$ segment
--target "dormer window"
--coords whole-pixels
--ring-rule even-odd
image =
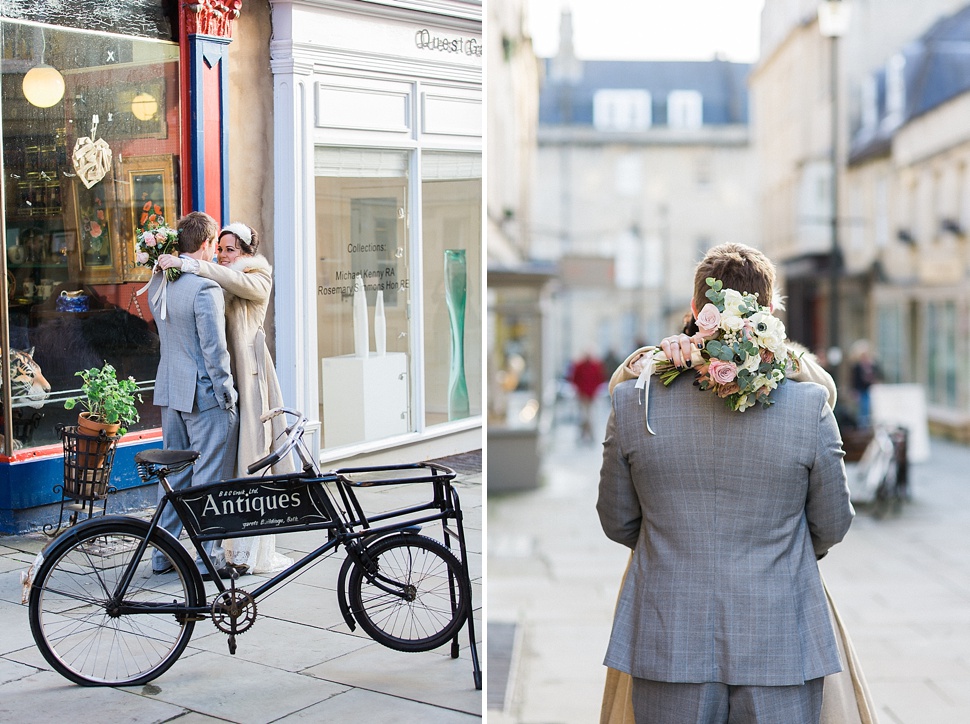
[[[701,127],[703,122],[703,102],[701,93],[694,90],[675,90],[668,93],[667,104],[668,126],[672,128],[693,130]]]
[[[875,132],[878,122],[878,91],[876,78],[871,75],[863,79],[860,90],[861,122],[861,126],[860,131],[866,135],[870,135]]]
[[[649,129],[652,123],[651,94],[643,90],[603,89],[595,92],[593,102],[593,122],[596,129],[603,131],[632,131]]]
[[[903,54],[896,54],[888,62],[886,72],[886,117],[883,122],[884,126],[889,130],[893,129],[900,125],[904,119],[906,101],[905,78],[905,68],[906,62]]]

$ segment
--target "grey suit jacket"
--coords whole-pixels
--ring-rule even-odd
[[[154,393],[154,405],[169,407],[180,412],[204,411],[217,406],[228,409],[236,405],[237,395],[231,374],[225,327],[225,304],[222,289],[216,282],[193,274],[183,274],[174,282],[167,282],[166,319],[161,318],[160,301],[155,301],[156,292],[161,284],[162,274],[154,274],[150,283],[148,295],[159,332],[161,352]]]
[[[604,531],[612,539],[634,549],[633,558],[618,603],[605,664],[636,677],[669,682],[719,682],[736,685],[795,685],[842,670],[816,561],[846,534],[854,514],[846,482],[840,436],[823,387],[813,383],[788,381],[773,392],[774,406],[733,413],[712,393],[697,391],[685,374],[666,389],[654,376],[650,380],[650,423],[657,436],[647,435],[639,393],[632,380],[616,386],[606,437],[597,508]]]

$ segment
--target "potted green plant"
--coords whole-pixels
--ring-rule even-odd
[[[78,424],[78,432],[87,435],[97,436],[102,429],[108,437],[127,433],[127,426],[139,421],[140,415],[134,403],[143,401],[133,376],[120,380],[113,365],[105,362],[102,368],[93,368],[76,372],[82,379],[81,396],[69,398],[65,402],[65,408],[69,410],[80,404],[85,410],[79,413]]]

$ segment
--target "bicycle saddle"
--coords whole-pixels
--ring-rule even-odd
[[[137,453],[134,459],[139,476],[143,481],[147,482],[156,476],[162,479],[167,475],[180,472],[196,461],[200,456],[200,452],[188,450],[173,450],[153,449]]]
[[[173,467],[188,463],[193,462],[200,457],[200,453],[196,451],[186,450],[174,450],[152,449],[137,453],[134,459],[136,463],[144,463],[169,467]]]

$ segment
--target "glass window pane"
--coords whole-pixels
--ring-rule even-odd
[[[385,438],[410,431],[410,353],[408,315],[410,297],[407,240],[407,152],[363,149],[317,148],[315,160],[318,355],[320,360],[323,443],[325,448]],[[355,311],[354,285],[360,278],[364,292]]]
[[[62,0],[4,0],[0,5],[0,15],[6,18],[25,20],[76,29],[107,32],[157,39],[174,40],[177,27],[176,3],[172,0],[76,0],[68,3]]]
[[[14,353],[14,436],[24,446],[58,443],[55,424],[76,424],[77,412],[63,410],[63,400],[77,393],[81,382],[74,372],[111,362],[123,376],[134,376],[144,390],[140,423],[130,430],[158,427],[161,421],[151,395],[158,362],[158,336],[146,298],[137,294],[149,277],[149,269],[133,266],[135,232],[144,226],[143,209],[148,202],[155,221],[178,218],[179,89],[178,48],[175,44],[4,21],[0,26],[2,34],[2,88],[7,278],[11,347],[31,354],[40,371],[25,371],[23,354]],[[36,82],[27,73],[42,64],[57,70]],[[51,391],[47,400],[29,383],[45,378]],[[37,96],[63,84],[63,94],[47,102]]]
[[[482,161],[481,154],[426,152],[422,155],[422,231],[425,388],[426,424],[431,425],[481,414],[482,385],[481,234]]]

